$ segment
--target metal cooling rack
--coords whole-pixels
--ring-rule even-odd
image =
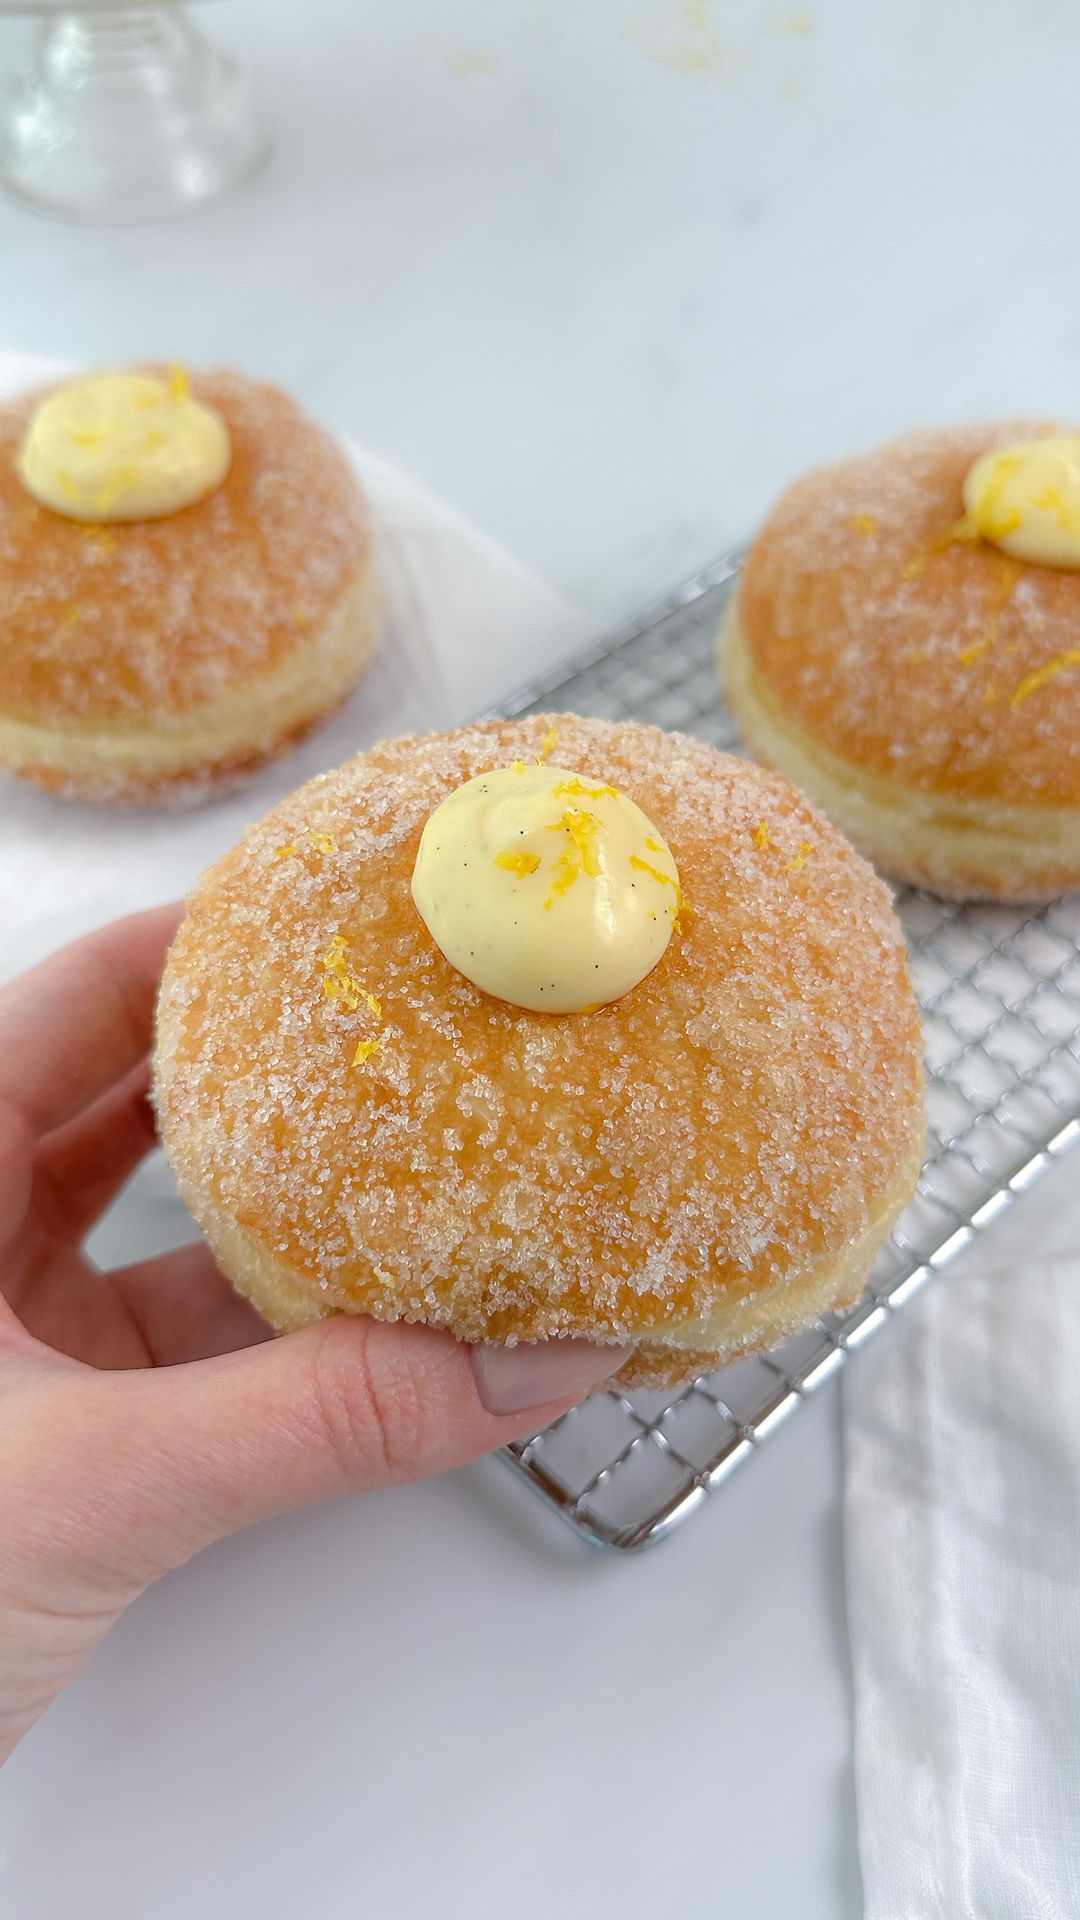
[[[901,887],[895,904],[905,929],[925,1027],[928,1075],[928,1154],[916,1197],[880,1255],[860,1304],[843,1315],[832,1314],[767,1356],[744,1359],[672,1393],[600,1393],[543,1431],[507,1450],[509,1462],[587,1541],[627,1553],[658,1542],[705,1502],[786,1418],[934,1274],[958,1254],[1080,1136],[1080,894],[1038,910],[982,905],[962,907]],[[734,725],[719,695],[714,658],[715,635],[740,562],[730,555],[694,578],[662,603],[496,709],[504,718],[554,706],[597,717],[643,719],[704,738],[723,748],[738,747]]]

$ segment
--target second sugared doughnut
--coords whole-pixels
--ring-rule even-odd
[[[872,859],[897,876],[959,898],[1042,899],[1080,883],[1080,439],[1016,422],[1002,426],[924,431],[800,479],[779,502],[750,553],[722,635],[722,666],[727,696],[749,746],[805,789]]]
[[[366,667],[377,637],[379,602],[369,509],[344,453],[283,392],[228,371],[190,376],[176,368],[89,377],[0,407],[0,768],[67,798],[142,804],[191,800],[224,789],[299,740],[343,702]]]

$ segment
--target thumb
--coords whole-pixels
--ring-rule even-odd
[[[92,1509],[124,1557],[123,1574],[142,1585],[220,1536],[274,1514],[345,1491],[368,1489],[433,1475],[477,1457],[563,1413],[624,1363],[628,1349],[576,1340],[551,1340],[510,1348],[461,1346],[446,1334],[420,1326],[386,1325],[361,1317],[339,1316],[297,1333],[217,1358],[152,1371],[96,1376],[83,1385],[98,1402],[79,1450],[93,1480]]]

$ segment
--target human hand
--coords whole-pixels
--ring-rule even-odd
[[[148,1063],[156,982],[181,909],[169,906],[124,920],[74,943],[0,991],[0,1729],[0,1761],[83,1663],[123,1610],[147,1584],[223,1534],[283,1510],[333,1495],[431,1475],[475,1457],[559,1414],[622,1364],[626,1349],[568,1341],[468,1350],[443,1333],[342,1315],[278,1339],[221,1276],[205,1244],[192,1245],[105,1275],[82,1252],[81,1240],[155,1141]]]

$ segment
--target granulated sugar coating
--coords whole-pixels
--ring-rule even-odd
[[[219,410],[229,428],[233,463],[222,485],[205,500],[157,520],[85,527],[39,505],[22,487],[15,464],[23,430],[38,395],[0,409],[0,604],[3,610],[3,672],[0,676],[0,767],[66,797],[131,804],[187,803],[234,783],[308,733],[340,705],[358,681],[376,642],[379,599],[368,512],[358,484],[340,450],[281,393],[228,372],[193,377],[192,392]]]
[[[802,479],[782,498],[748,558],[738,592],[739,623],[761,686],[804,734],[853,765],[923,791],[1019,806],[1080,808],[1080,573],[1013,560],[989,542],[952,537],[964,512],[962,485],[972,461],[993,448],[1056,429],[1015,420],[995,426],[920,432]]]
[[[278,1326],[294,1326],[339,1309],[433,1323],[472,1341],[573,1333],[643,1343],[636,1378],[676,1379],[709,1358],[773,1339],[859,1288],[873,1251],[914,1184],[922,1141],[921,1032],[889,893],[841,837],[785,780],[688,738],[641,725],[546,716],[385,743],[297,791],[201,880],[168,960],[160,1001],[156,1091],[163,1143],[186,1197],[230,1276]],[[623,789],[656,823],[678,862],[687,909],[659,965],[623,1000],[587,1015],[530,1014],[485,996],[444,961],[413,906],[409,881],[423,823],[453,787],[484,770],[546,755],[584,776]]]

